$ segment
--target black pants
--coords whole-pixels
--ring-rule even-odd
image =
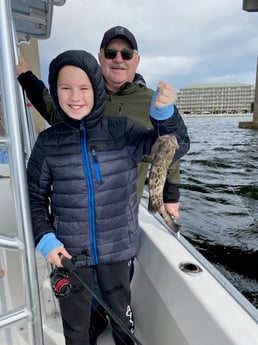
[[[78,267],[77,270],[81,277],[92,290],[93,283],[93,270],[95,269],[101,296],[106,303],[132,333],[134,329],[133,318],[131,307],[130,273],[130,267],[127,260],[119,263],[107,265],[98,265],[94,267]],[[62,317],[65,340],[67,345],[89,345],[90,308],[92,296],[73,276],[72,278],[73,291],[71,295],[64,298],[60,298],[60,306]],[[116,345],[123,344],[132,345],[133,341],[129,337],[125,335],[121,328],[111,319],[113,335]]]

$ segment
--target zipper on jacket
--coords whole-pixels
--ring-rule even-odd
[[[80,130],[81,133],[80,138],[81,144],[82,156],[86,178],[88,189],[88,202],[89,218],[90,240],[92,252],[92,256],[93,264],[98,264],[98,258],[96,246],[95,216],[94,195],[94,189],[91,172],[88,154],[87,151],[87,137],[86,128],[83,120]]]
[[[118,106],[118,114],[122,116],[123,107],[123,103],[121,101]],[[113,93],[108,93],[108,103],[112,103],[113,97]]]
[[[99,186],[102,182],[99,166],[97,156],[97,154],[95,148],[92,148],[91,153],[92,151],[92,158],[93,164],[96,180]]]
[[[120,116],[122,113],[123,107],[123,103],[120,103],[118,111]]]

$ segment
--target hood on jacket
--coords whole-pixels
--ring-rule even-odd
[[[92,84],[94,92],[94,106],[90,114],[84,117],[83,119],[88,126],[95,126],[96,122],[103,116],[104,108],[105,89],[101,69],[93,55],[88,52],[81,50],[70,50],[59,54],[56,58],[51,61],[49,68],[49,74],[48,78],[50,93],[54,101],[57,108],[60,119],[72,127],[79,127],[82,120],[78,120],[70,118],[66,113],[62,110],[58,101],[57,92],[57,80],[58,74],[61,68],[67,65],[70,65],[81,68],[88,76]]]
[[[143,86],[146,86],[147,88],[146,82],[142,75],[138,73],[135,73],[134,79],[133,82],[137,84],[139,84]]]

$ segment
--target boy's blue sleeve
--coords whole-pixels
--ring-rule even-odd
[[[36,250],[41,252],[41,253],[46,259],[50,252],[58,247],[63,246],[63,243],[59,241],[56,237],[54,233],[51,232],[44,235],[43,236],[38,243],[36,247]]]
[[[154,104],[156,97],[158,93],[158,89],[157,88],[152,97],[152,98],[150,110],[150,116],[156,120],[161,120],[159,121],[166,120],[171,117],[174,113],[174,102],[166,106],[162,107],[156,107]]]

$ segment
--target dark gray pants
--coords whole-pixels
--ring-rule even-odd
[[[133,316],[131,309],[130,268],[128,264],[129,260],[118,263],[106,265],[101,264],[93,267],[78,267],[77,270],[80,276],[92,290],[93,282],[93,270],[95,269],[101,295],[104,301],[132,333],[134,329]],[[62,315],[64,334],[67,345],[89,345],[89,338],[90,310],[92,295],[72,276],[73,293],[69,296],[64,298],[60,298],[60,307]],[[134,345],[133,341],[127,336],[124,333],[118,325],[111,319],[114,340],[116,345]]]

